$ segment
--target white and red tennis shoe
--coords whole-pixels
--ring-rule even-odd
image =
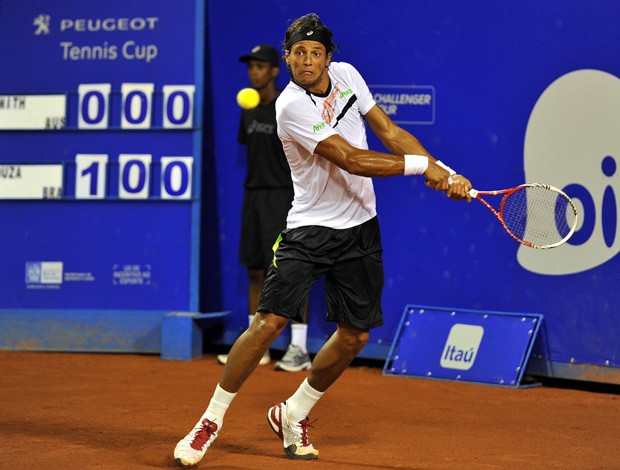
[[[285,454],[292,459],[302,460],[317,459],[319,452],[309,441],[308,434],[308,428],[313,427],[309,422],[307,417],[298,423],[291,423],[286,416],[286,402],[282,402],[270,408],[267,413],[267,418],[270,426],[282,441]]]

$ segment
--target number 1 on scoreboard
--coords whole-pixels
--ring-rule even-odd
[[[76,199],[103,199],[105,196],[108,155],[104,154],[76,154],[76,184],[75,195]]]

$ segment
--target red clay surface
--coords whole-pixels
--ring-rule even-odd
[[[280,442],[267,425],[266,408],[289,397],[306,374],[275,372],[270,366],[260,366],[231,405],[221,433],[198,468],[237,469],[605,469],[620,468],[620,400],[616,394],[546,387],[519,389],[388,376],[382,376],[380,367],[350,367],[314,408],[310,419],[318,419],[309,437],[321,454],[317,461],[291,461],[284,456]],[[176,468],[171,454],[178,440],[188,432],[205,409],[222,370],[212,355],[188,362],[163,361],[157,356],[102,354],[35,353],[0,351],[0,469],[134,469]]]

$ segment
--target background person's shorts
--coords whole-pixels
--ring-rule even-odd
[[[272,247],[281,231],[286,228],[286,220],[294,194],[292,188],[277,188],[275,189],[256,189],[246,190],[243,201],[240,242],[239,249],[239,260],[241,264],[254,268],[260,267],[267,268],[271,263],[273,256]]]

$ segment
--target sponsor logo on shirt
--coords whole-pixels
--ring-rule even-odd
[[[325,128],[326,124],[324,122],[320,122],[313,125],[313,132],[317,132],[324,128]]]

